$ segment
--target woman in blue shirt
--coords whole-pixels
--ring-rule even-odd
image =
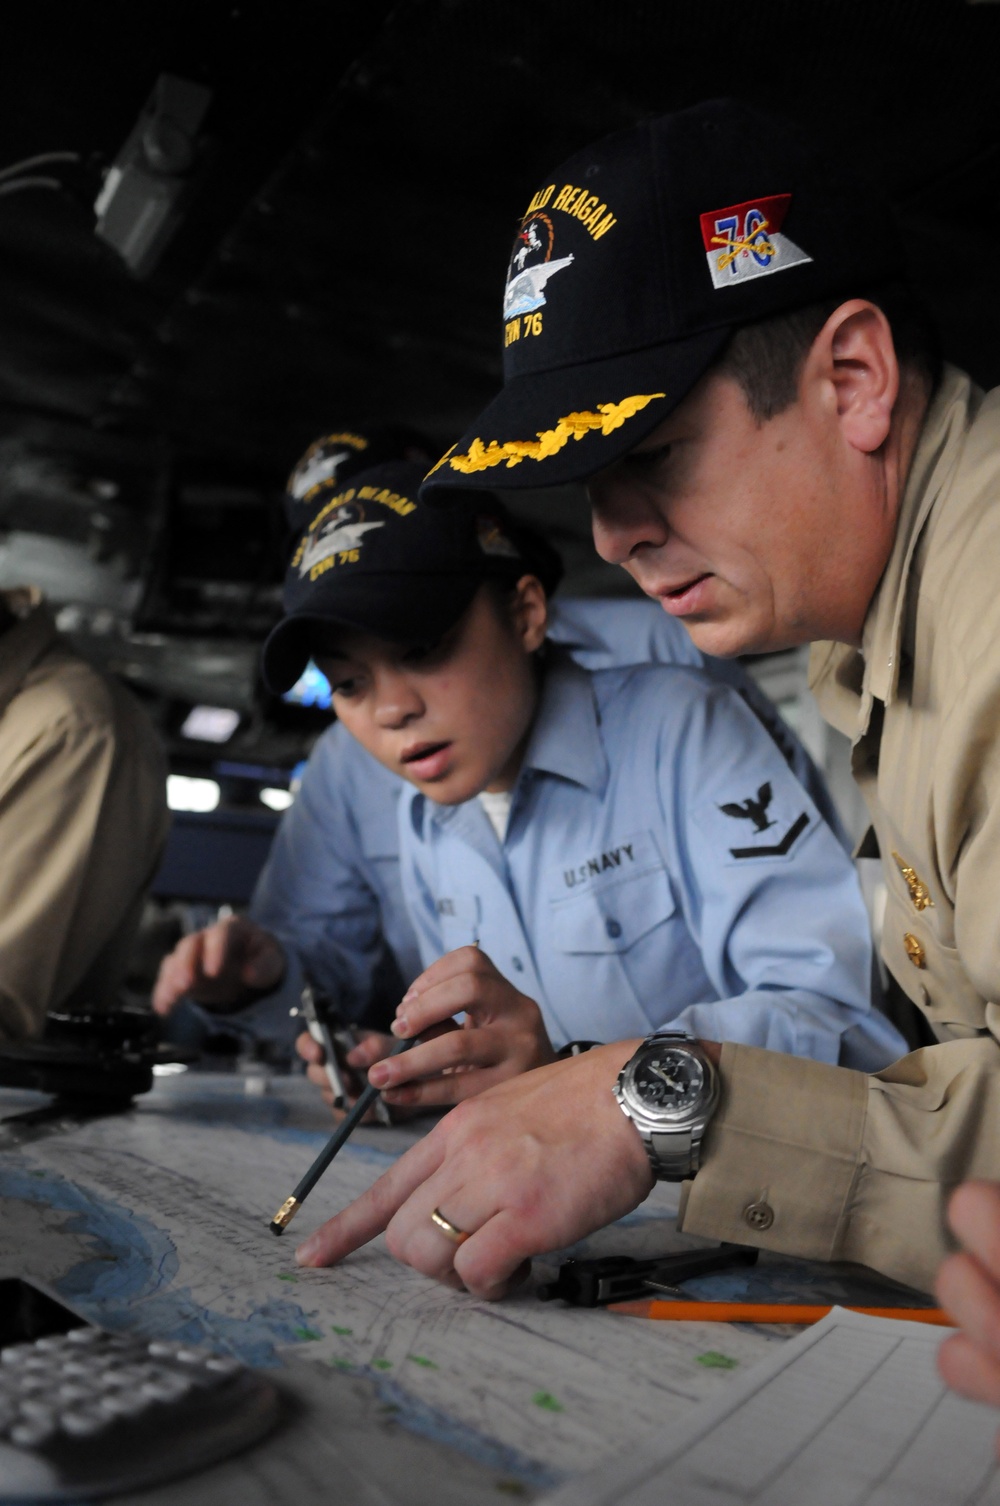
[[[539,579],[526,572],[515,529],[490,498],[475,493],[462,507],[432,508],[414,501],[420,468],[390,464],[356,476],[313,517],[288,570],[285,617],[264,648],[264,675],[277,692],[293,682],[311,654],[329,676],[339,721],[381,764],[410,784],[399,811],[403,886],[427,971],[412,984],[398,1011],[394,1033],[432,1035],[404,1057],[373,1065],[370,1078],[397,1103],[446,1104],[546,1060],[575,1039],[620,1039],[670,1024],[710,1039],[730,1039],[874,1070],[905,1048],[890,1024],[871,1005],[872,950],[868,924],[853,866],[770,738],[736,694],[689,668],[654,666],[589,673],[546,648],[547,602]],[[387,1048],[383,1037],[368,1047],[365,1066]]]

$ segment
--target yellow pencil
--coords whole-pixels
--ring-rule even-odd
[[[831,1311],[831,1306],[768,1303],[708,1302],[652,1299],[609,1304],[607,1311],[619,1314],[654,1319],[711,1322],[782,1323],[806,1325],[818,1322]],[[947,1314],[939,1308],[894,1308],[850,1307],[846,1310],[870,1316],[903,1320],[948,1327],[956,1326]]]

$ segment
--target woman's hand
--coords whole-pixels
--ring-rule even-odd
[[[392,1029],[397,1038],[423,1037],[420,1044],[403,1055],[371,1066],[368,1081],[383,1090],[383,1097],[391,1106],[447,1107],[514,1076],[556,1060],[538,1005],[508,982],[479,948],[468,946],[444,955],[414,981],[399,1007]],[[452,1017],[463,1012],[466,1018],[459,1026]]]

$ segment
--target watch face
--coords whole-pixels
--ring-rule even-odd
[[[683,1115],[700,1103],[705,1085],[705,1069],[701,1060],[690,1052],[668,1047],[654,1048],[635,1066],[632,1087],[641,1105],[657,1114]]]

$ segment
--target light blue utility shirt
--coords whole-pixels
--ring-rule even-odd
[[[539,711],[515,789],[502,845],[478,800],[441,807],[410,786],[399,806],[403,888],[426,965],[446,951],[477,941],[502,974],[539,1004],[555,1047],[573,1039],[611,1040],[644,1035],[669,1023],[711,1040],[730,1040],[874,1071],[907,1049],[887,1018],[871,1007],[872,945],[868,919],[853,864],[766,732],[736,694],[693,669],[653,665],[588,673],[560,654],[546,674]]]
[[[292,808],[284,815],[248,913],[282,940],[290,963],[282,989],[242,1013],[242,1020],[261,1034],[287,1037],[296,1028],[289,1024],[289,1009],[298,999],[305,969],[318,989],[336,1001],[346,1017],[386,1025],[409,982],[422,970],[420,948],[406,909],[400,882],[396,807],[406,783],[380,766],[337,722],[317,740]],[[648,600],[556,599],[552,603],[549,636],[589,670],[651,661],[703,666],[710,678],[735,686],[769,729],[814,801],[833,824],[837,821],[822,777],[770,702],[737,662],[704,658],[680,624]]]

